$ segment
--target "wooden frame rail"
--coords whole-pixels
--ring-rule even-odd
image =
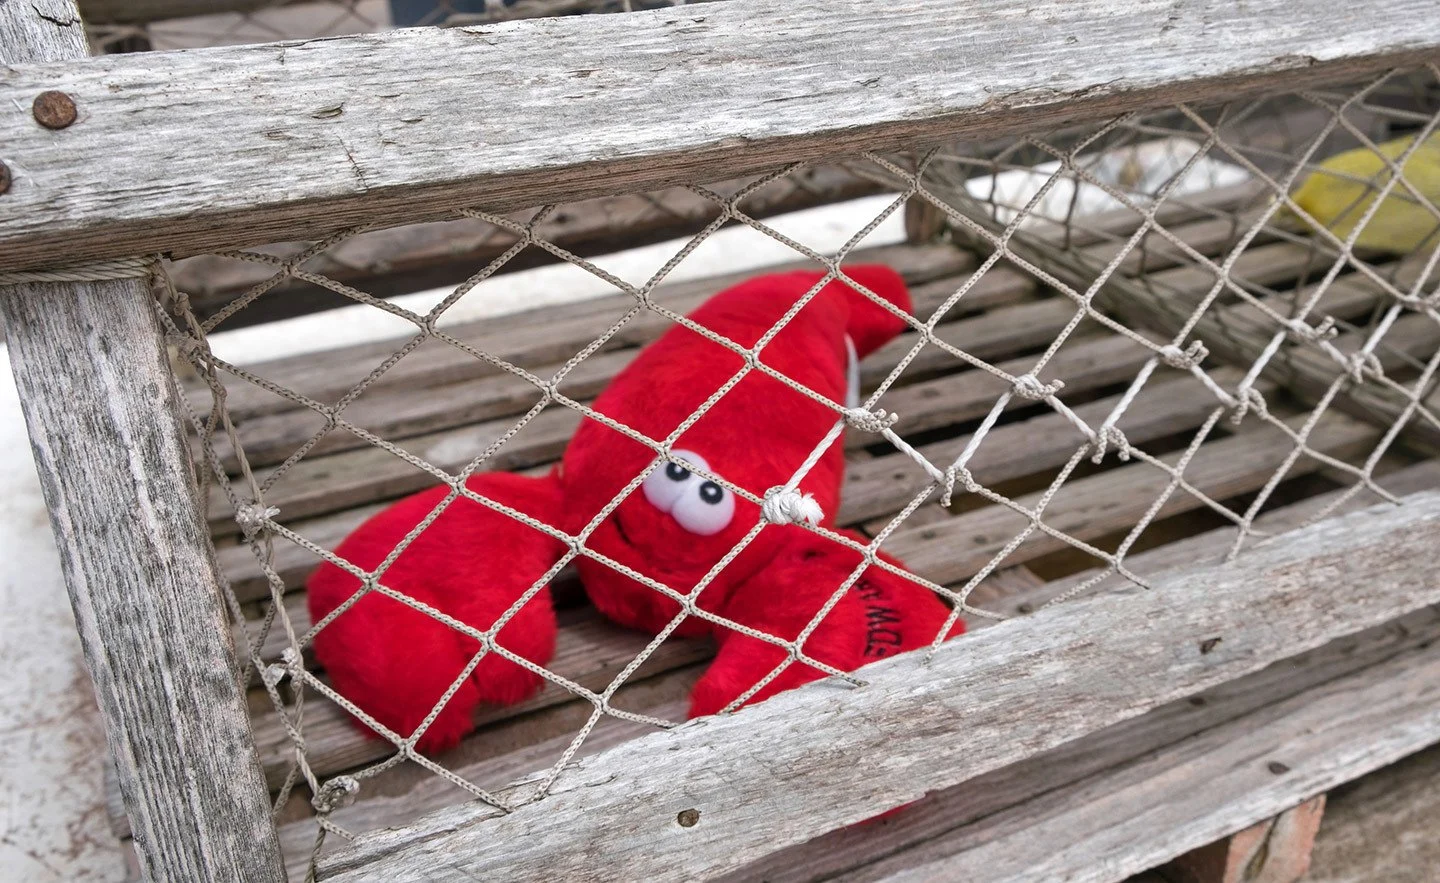
[[[279,846],[244,699],[228,617],[220,595],[222,583],[203,515],[177,403],[179,395],[148,286],[141,279],[0,286],[0,312],[36,462],[82,644],[131,824],[141,871],[154,881],[285,880]],[[71,0],[0,4],[0,64],[83,56],[87,48]]]
[[[220,248],[317,236],[347,226],[432,221],[467,205],[498,211],[743,174],[868,149],[902,148],[953,137],[995,136],[1180,102],[1284,89],[1438,57],[1440,25],[1428,0],[1401,0],[1358,7],[1319,0],[1200,1],[1179,6],[1160,0],[1047,0],[1018,6],[991,0],[830,0],[775,4],[738,1],[620,16],[577,16],[471,28],[402,30],[356,37],[188,51],[105,56],[81,62],[11,65],[0,76],[0,105],[11,134],[0,153],[15,179],[0,201],[0,271],[161,252],[180,256]],[[53,89],[73,97],[77,122],[59,131],[29,118],[36,95]]]

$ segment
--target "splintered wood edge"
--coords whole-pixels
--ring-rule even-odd
[[[963,138],[996,137],[1173,104],[1286,90],[1432,59],[1440,52],[1440,23],[1429,0],[1339,4],[1325,0],[1271,0],[1120,3],[1115,0],[1043,0],[1019,5],[993,0],[833,0],[786,3],[733,2],[618,16],[573,16],[470,28],[408,29],[352,37],[157,53],[118,54],[72,62],[10,65],[0,77],[0,110],[9,126],[3,158],[18,174],[0,204],[0,270],[42,267],[159,252],[177,256],[267,242],[315,238],[355,224],[397,224],[440,219],[467,205],[495,212],[749,174],[786,165]],[[36,94],[59,90],[76,100],[80,119],[60,132],[40,127],[28,112]]]
[[[634,741],[576,764],[545,799],[498,817],[484,807],[467,806],[437,813],[416,825],[373,835],[322,863],[329,880],[414,880],[497,875],[513,880],[561,879],[603,867],[623,867],[635,877],[712,875],[1037,753],[1349,633],[1368,628],[1440,599],[1429,552],[1440,542],[1440,492],[1407,497],[1406,505],[1378,507],[1318,524],[1254,551],[1234,564],[1171,576],[1154,587],[1081,600],[947,644],[928,661],[915,653],[866,668],[867,686],[849,691],[827,683],[792,691],[728,717],[706,718]],[[884,757],[884,776],[857,759]],[[693,826],[676,821],[685,809],[700,813]]]

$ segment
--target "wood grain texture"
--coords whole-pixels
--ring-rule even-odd
[[[9,353],[78,629],[137,843],[138,861],[149,879],[283,881],[279,849],[238,677],[229,624],[220,597],[221,578],[198,505],[198,493],[178,415],[178,395],[148,286],[138,281],[0,287],[0,311],[7,329]],[[71,0],[0,4],[0,63],[84,57],[84,36]]]
[[[1135,591],[1077,602],[946,645],[927,662],[911,654],[866,669],[867,687],[843,691],[830,684],[792,691],[728,717],[705,719],[641,739],[575,766],[545,800],[496,819],[471,806],[440,813],[418,826],[375,835],[329,864],[335,879],[454,879],[503,873],[507,879],[553,879],[622,867],[634,877],[690,877],[738,868],[747,861],[1142,713],[1151,708],[1440,599],[1427,551],[1440,541],[1440,494],[1411,497],[1407,505],[1324,522],[1226,567],[1178,576],[1147,592]],[[675,823],[678,811],[698,809],[701,822],[688,828]],[[885,757],[882,771],[858,759]]]
[[[1061,879],[1075,883],[1113,883],[1203,844],[1231,834],[1415,752],[1440,739],[1440,644],[1429,642],[1362,671],[1328,683],[1092,779],[1050,793],[964,830],[866,869],[836,878],[850,883],[969,880],[1003,883]]]
[[[1386,661],[1401,653],[1440,639],[1440,609],[1430,607],[1273,664],[1257,672],[1167,704],[1139,716],[932,795],[882,825],[836,831],[768,857],[720,879],[732,883],[761,879],[771,883],[806,883],[832,879],[907,851],[926,850],[964,836],[967,829],[997,814],[1088,779],[1094,779],[1209,730],[1248,718],[1292,697]]]
[[[10,353],[81,639],[144,868],[153,880],[280,880],[279,853],[236,668],[230,632],[220,597],[218,572],[196,503],[196,490],[176,412],[175,391],[147,289],[137,282],[36,286],[0,295]]]
[[[461,218],[454,221],[393,227],[357,235],[304,263],[306,270],[383,297],[461,283],[502,255],[520,239],[519,235],[478,219]],[[535,237],[584,258],[695,234],[722,214],[723,206],[686,188],[672,188],[654,193],[628,194],[566,205],[535,225]],[[738,200],[736,207],[749,218],[760,219],[877,193],[882,187],[837,165],[802,168]],[[273,277],[274,266],[201,254],[170,267],[177,286],[191,295],[191,306],[202,319],[212,315],[249,287]],[[227,329],[354,303],[338,294],[300,280],[279,283],[267,295],[225,321]],[[502,274],[557,262],[562,259],[547,249],[531,247],[511,257],[496,271]],[[716,194],[730,199],[751,183],[749,178],[711,186]],[[294,257],[310,243],[287,243],[260,249],[278,257]],[[534,219],[534,210],[509,213],[508,219],[522,226]]]
[[[1167,104],[1286,89],[1436,57],[1440,27],[1429,0],[1340,5],[1322,0],[1254,0],[1241,6],[1221,0],[1144,0],[1118,7],[1113,0],[1053,0],[1017,5],[990,0],[835,0],[774,4],[738,1],[620,16],[578,16],[455,29],[408,29],[364,36],[182,52],[106,56],[81,64],[15,65],[0,75],[0,101],[11,136],[3,158],[23,171],[0,206],[0,270],[160,251],[182,256],[222,247],[309,238],[357,223],[395,224],[439,219],[466,205],[495,211],[730,177],[780,166],[961,137],[993,137]],[[62,132],[42,131],[19,110],[44,89],[66,90],[80,105],[80,122]]]

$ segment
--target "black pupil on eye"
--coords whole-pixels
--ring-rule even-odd
[[[665,474],[670,480],[678,482],[683,481],[690,476],[690,471],[679,465],[673,462],[667,464]]]
[[[701,500],[708,504],[713,505],[720,503],[723,497],[723,489],[714,482],[706,481],[700,485],[699,493]]]

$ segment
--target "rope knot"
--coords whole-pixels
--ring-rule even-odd
[[[1318,343],[1335,337],[1338,333],[1333,317],[1327,316],[1318,325],[1312,326],[1299,319],[1291,320],[1287,326],[1291,331],[1307,342]]]
[[[353,804],[360,789],[360,782],[351,776],[342,775],[331,779],[323,784],[318,792],[312,799],[312,805],[320,814],[326,814]]]
[[[267,666],[261,673],[262,681],[269,687],[276,687],[288,676],[294,676],[300,671],[301,655],[294,647],[286,647],[281,654],[280,661]]]
[[[1161,348],[1158,352],[1160,358],[1168,366],[1175,369],[1188,371],[1192,369],[1202,361],[1209,354],[1202,341],[1195,340],[1184,350],[1173,344]]]
[[[1128,462],[1130,458],[1130,446],[1123,432],[1113,425],[1106,425],[1101,428],[1095,441],[1096,451],[1091,460],[1095,465],[1101,463],[1108,450],[1112,448],[1116,451],[1117,458],[1123,462]]]
[[[1352,379],[1358,384],[1364,382],[1364,376],[1367,371],[1379,379],[1384,376],[1383,367],[1377,356],[1372,352],[1354,352],[1346,359],[1346,369]]]
[[[1237,390],[1239,401],[1229,419],[1233,425],[1239,425],[1251,409],[1263,417],[1268,416],[1268,407],[1262,395],[1250,385]]]
[[[893,426],[898,421],[898,414],[887,412],[882,410],[870,411],[859,407],[846,409],[843,413],[844,418],[848,426],[861,431],[879,434]]]
[[[266,526],[266,522],[279,514],[280,510],[272,506],[265,506],[255,503],[246,503],[238,507],[234,516],[237,523],[246,537],[250,537]]]
[[[171,343],[182,357],[193,360],[197,354],[207,350],[205,342],[191,335],[171,335]]]
[[[944,471],[941,485],[942,491],[941,502],[944,507],[948,508],[951,504],[955,486],[957,482],[966,492],[975,493],[980,489],[980,485],[974,479],[972,474],[966,466],[952,465]]]
[[[799,524],[803,522],[812,526],[818,525],[824,516],[823,510],[811,494],[783,487],[775,487],[765,492],[762,507],[763,518],[774,524]]]
[[[285,664],[276,662],[268,666],[262,671],[261,676],[263,683],[268,687],[273,688],[278,686],[286,677],[289,673],[289,669]]]
[[[1043,384],[1032,374],[1024,374],[1016,378],[1012,386],[1013,393],[1020,398],[1035,401],[1045,400],[1055,395],[1064,385],[1062,381],[1057,380],[1047,384]]]

